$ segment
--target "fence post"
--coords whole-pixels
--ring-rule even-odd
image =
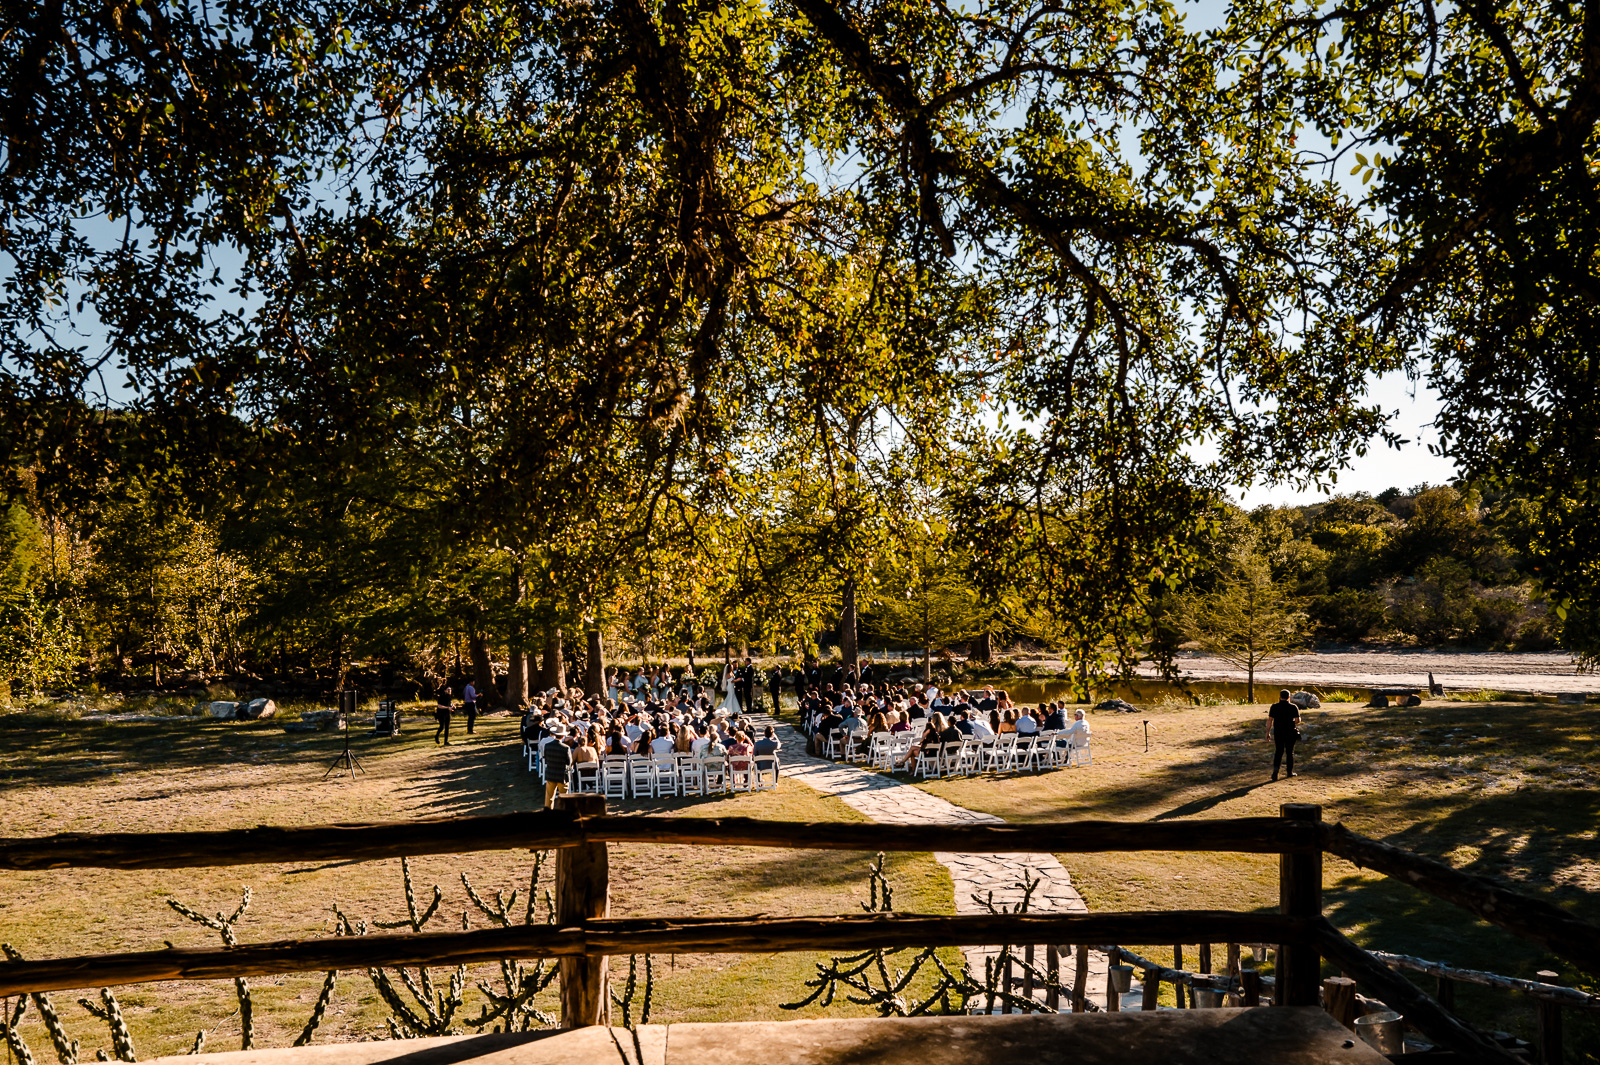
[[[1342,976],[1326,978],[1323,983],[1324,1008],[1333,1018],[1346,1027],[1353,1029],[1356,1012],[1356,984],[1354,980]]]
[[[1241,970],[1240,945],[1236,943],[1228,943],[1227,948],[1227,975],[1230,979],[1229,1006],[1238,1007],[1242,1002],[1242,996],[1239,989],[1233,988],[1233,982],[1239,979]]]
[[[1441,1007],[1451,1013],[1455,1013],[1455,992],[1456,986],[1454,981],[1440,974],[1437,979],[1436,1000]]]
[[[1280,855],[1280,910],[1283,915],[1293,917],[1318,918],[1322,911],[1322,856],[1320,846],[1313,853],[1285,853]],[[1297,1006],[1318,1006],[1321,972],[1320,952],[1310,943],[1279,945],[1274,1000],[1276,1005]],[[1286,803],[1280,807],[1282,817],[1288,820],[1318,822],[1323,818],[1320,804]]]
[[[555,874],[556,922],[559,927],[570,927],[592,919],[609,917],[608,846],[602,842],[557,849]],[[562,1027],[608,1026],[610,1022],[610,995],[608,985],[608,959],[602,955],[585,955],[578,957],[564,957],[559,960],[561,1016]],[[559,795],[555,807],[581,816],[605,816],[607,802],[602,795]]]
[[[1255,1007],[1260,1005],[1260,999],[1261,979],[1259,971],[1253,967],[1241,968],[1240,976],[1243,1002],[1244,1007]]]
[[[1563,1065],[1563,1039],[1561,1007],[1559,1003],[1540,998],[1537,1003],[1538,1015],[1540,1059],[1545,1065]],[[1558,972],[1543,970],[1536,973],[1536,979],[1546,984],[1561,984]]]
[[[1079,943],[1077,948],[1072,998],[1072,1013],[1082,1013],[1087,1011],[1086,989],[1089,963],[1089,948],[1087,944]],[[1108,967],[1114,959],[1108,954]]]
[[[1049,977],[1046,994],[1046,1005],[1050,1010],[1059,1012],[1060,1006],[1061,975],[1061,964],[1060,949],[1058,945],[1047,945],[1047,953],[1046,966]]]
[[[1141,1011],[1154,1011],[1158,1009],[1159,1003],[1159,969],[1153,966],[1145,969],[1143,980],[1143,991],[1141,1005]]]
[[[1185,1008],[1185,985],[1180,981],[1174,981],[1175,1002],[1176,1008],[1181,1009]],[[1183,950],[1181,945],[1174,945],[1174,970],[1183,971],[1185,967],[1184,965]]]

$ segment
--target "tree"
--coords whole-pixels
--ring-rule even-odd
[[[1207,652],[1239,667],[1247,673],[1247,700],[1254,703],[1255,671],[1263,664],[1301,651],[1305,645],[1303,636],[1305,617],[1286,588],[1273,580],[1269,564],[1250,542],[1236,550],[1215,591],[1191,596],[1183,604],[1184,628]]]
[[[951,542],[948,530],[939,520],[913,513],[902,515],[909,520],[911,542],[902,550],[903,563],[889,570],[878,582],[883,591],[874,601],[874,626],[880,636],[896,641],[915,644],[922,650],[924,683],[931,683],[931,657],[934,649],[973,639],[986,632],[994,612],[986,607],[984,595],[965,577],[963,561]]]

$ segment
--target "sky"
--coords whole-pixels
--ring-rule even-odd
[[[1422,483],[1442,484],[1457,476],[1453,460],[1431,454],[1426,445],[1438,442],[1433,424],[1441,404],[1438,395],[1423,382],[1411,383],[1402,372],[1394,372],[1376,379],[1369,391],[1369,398],[1387,411],[1398,412],[1392,426],[1409,442],[1398,451],[1378,443],[1364,456],[1351,457],[1350,468],[1340,475],[1334,490],[1338,493],[1366,492],[1375,495],[1391,486],[1407,489]],[[1247,509],[1266,504],[1308,504],[1327,498],[1326,494],[1312,490],[1300,491],[1289,485],[1258,485],[1234,491],[1235,500]]]

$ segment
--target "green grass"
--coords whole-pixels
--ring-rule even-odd
[[[1284,802],[1320,802],[1327,820],[1514,885],[1600,924],[1600,763],[1593,754],[1600,731],[1600,707],[1436,701],[1417,708],[1370,709],[1338,705],[1306,713],[1297,777],[1269,784],[1271,746],[1264,735],[1264,706],[1152,710],[1136,715],[1095,714],[1093,767],[1033,775],[932,782],[922,786],[954,802],[1017,822],[1091,819],[1146,820],[1273,815]],[[1400,883],[1330,858],[1325,867],[1325,911],[1362,945],[1530,978],[1540,969],[1554,969],[1570,982],[1595,990],[1595,982],[1539,948]],[[1269,910],[1278,904],[1275,857],[1141,853],[1061,856],[1092,911],[1187,907]],[[1532,1009],[1515,996],[1462,986],[1457,997],[1464,1016],[1530,1036]],[[1591,1048],[1572,1061],[1593,1061],[1600,1034],[1593,1015],[1567,1011],[1570,1045]],[[1152,956],[1170,961],[1171,945]]]
[[[352,747],[367,769],[354,780],[321,778],[343,741],[337,733],[286,734],[273,722],[102,725],[43,714],[0,717],[0,821],[7,836],[33,836],[65,831],[152,831],[487,814],[538,808],[543,792],[521,765],[513,719],[480,718],[478,735],[438,748],[420,724],[393,740],[352,733]],[[236,906],[242,885],[251,885],[255,901],[237,933],[246,942],[332,934],[335,901],[354,917],[398,918],[405,912],[399,861],[256,865],[187,870],[0,872],[0,938],[32,958],[179,947],[216,947],[218,935],[182,918],[165,904],[172,897],[207,913]],[[856,913],[866,896],[868,853],[631,844],[611,848],[611,896],[614,916]],[[817,1009],[788,1014],[778,1004],[803,998],[819,954],[657,957],[653,1020],[709,1021],[819,1016]],[[207,1030],[209,1049],[237,1049],[240,1028],[229,982],[139,984],[118,990],[141,1057],[187,1052],[197,1030]],[[419,897],[439,884],[445,900],[429,931],[458,929],[469,906],[459,874],[466,873],[483,896],[526,886],[532,861],[525,851],[421,857],[412,862]],[[702,816],[740,815],[788,820],[857,822],[863,818],[841,802],[794,783],[773,792],[703,800],[624,803],[622,809]],[[321,986],[319,973],[253,979],[258,1046],[287,1046],[298,1033]],[[345,973],[317,1042],[382,1037],[387,1013],[363,973]],[[952,913],[952,886],[944,867],[925,855],[891,855],[887,864],[900,909]],[[73,1003],[82,993],[55,994],[57,1007],[87,1060],[110,1043],[104,1026]],[[41,1061],[50,1057],[48,1041],[32,1010],[21,1030]],[[466,1013],[475,1013],[479,997],[470,980]],[[841,1002],[828,1016],[868,1012]],[[626,958],[612,961],[615,980],[626,979]],[[471,925],[485,928],[488,920],[471,910]],[[544,1007],[556,1009],[553,986]]]

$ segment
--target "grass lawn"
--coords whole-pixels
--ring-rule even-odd
[[[155,831],[490,814],[539,807],[543,793],[521,764],[513,719],[480,718],[477,735],[437,748],[421,722],[396,740],[355,733],[351,744],[367,770],[354,781],[321,778],[342,743],[336,734],[289,735],[271,723],[101,724],[16,713],[0,720],[0,831],[11,837],[71,831]],[[253,888],[252,906],[237,930],[241,942],[332,934],[335,902],[354,918],[398,919],[406,913],[398,860],[144,871],[76,870],[0,874],[0,938],[31,958],[128,950],[216,946],[218,934],[184,919],[166,905],[173,898],[206,913],[234,909],[244,885]],[[614,845],[610,856],[613,915],[854,913],[866,895],[868,854],[748,848]],[[820,1015],[820,1011],[785,1012],[777,1005],[803,998],[819,954],[657,957],[653,1021],[755,1020]],[[239,1047],[239,1018],[231,984],[220,982],[137,984],[118,991],[140,1057],[186,1052],[200,1029],[214,1051]],[[533,861],[527,853],[493,852],[414,859],[412,866],[420,904],[440,885],[445,898],[428,931],[460,928],[464,910],[474,928],[490,925],[469,903],[459,875],[465,873],[483,896],[526,886]],[[774,792],[713,799],[625,803],[623,809],[715,816],[741,814],[782,820],[865,820],[840,801],[791,783]],[[320,973],[252,980],[258,1046],[286,1046],[297,1036],[321,987]],[[387,1010],[362,972],[343,973],[317,1042],[385,1037]],[[952,913],[952,885],[944,868],[925,855],[890,855],[888,868],[899,909]],[[110,1045],[106,1027],[72,1003],[90,991],[52,996],[84,1060]],[[48,1039],[32,1008],[20,1029],[41,1062],[52,1058]],[[498,969],[470,973],[464,1015],[475,1014],[482,999],[472,980],[498,978]],[[629,962],[613,959],[613,986],[619,990]],[[827,1015],[865,1012],[840,1001]],[[554,985],[544,995],[547,1012],[556,1011]]]
[[[1375,710],[1342,703],[1307,712],[1295,778],[1268,783],[1272,746],[1265,736],[1265,706],[1194,707],[1092,716],[1094,766],[1030,775],[929,782],[923,787],[956,803],[1018,822],[1081,819],[1156,820],[1277,814],[1281,802],[1320,802],[1325,819],[1475,872],[1498,877],[1600,924],[1600,763],[1595,754],[1600,708],[1549,704],[1433,701],[1419,708]],[[1584,984],[1575,970],[1535,947],[1407,886],[1330,857],[1325,867],[1325,908],[1331,919],[1365,946],[1530,978],[1540,969],[1556,969],[1569,983]],[[1276,857],[1135,853],[1061,856],[1092,911],[1201,907],[1272,909],[1278,905]],[[1457,1006],[1466,1017],[1530,1035],[1532,1011],[1513,995],[1461,986]],[[1568,1046],[1587,1048],[1573,1061],[1595,1061],[1600,1034],[1595,1015],[1568,1011]],[[1170,962],[1171,944],[1152,956]]]

